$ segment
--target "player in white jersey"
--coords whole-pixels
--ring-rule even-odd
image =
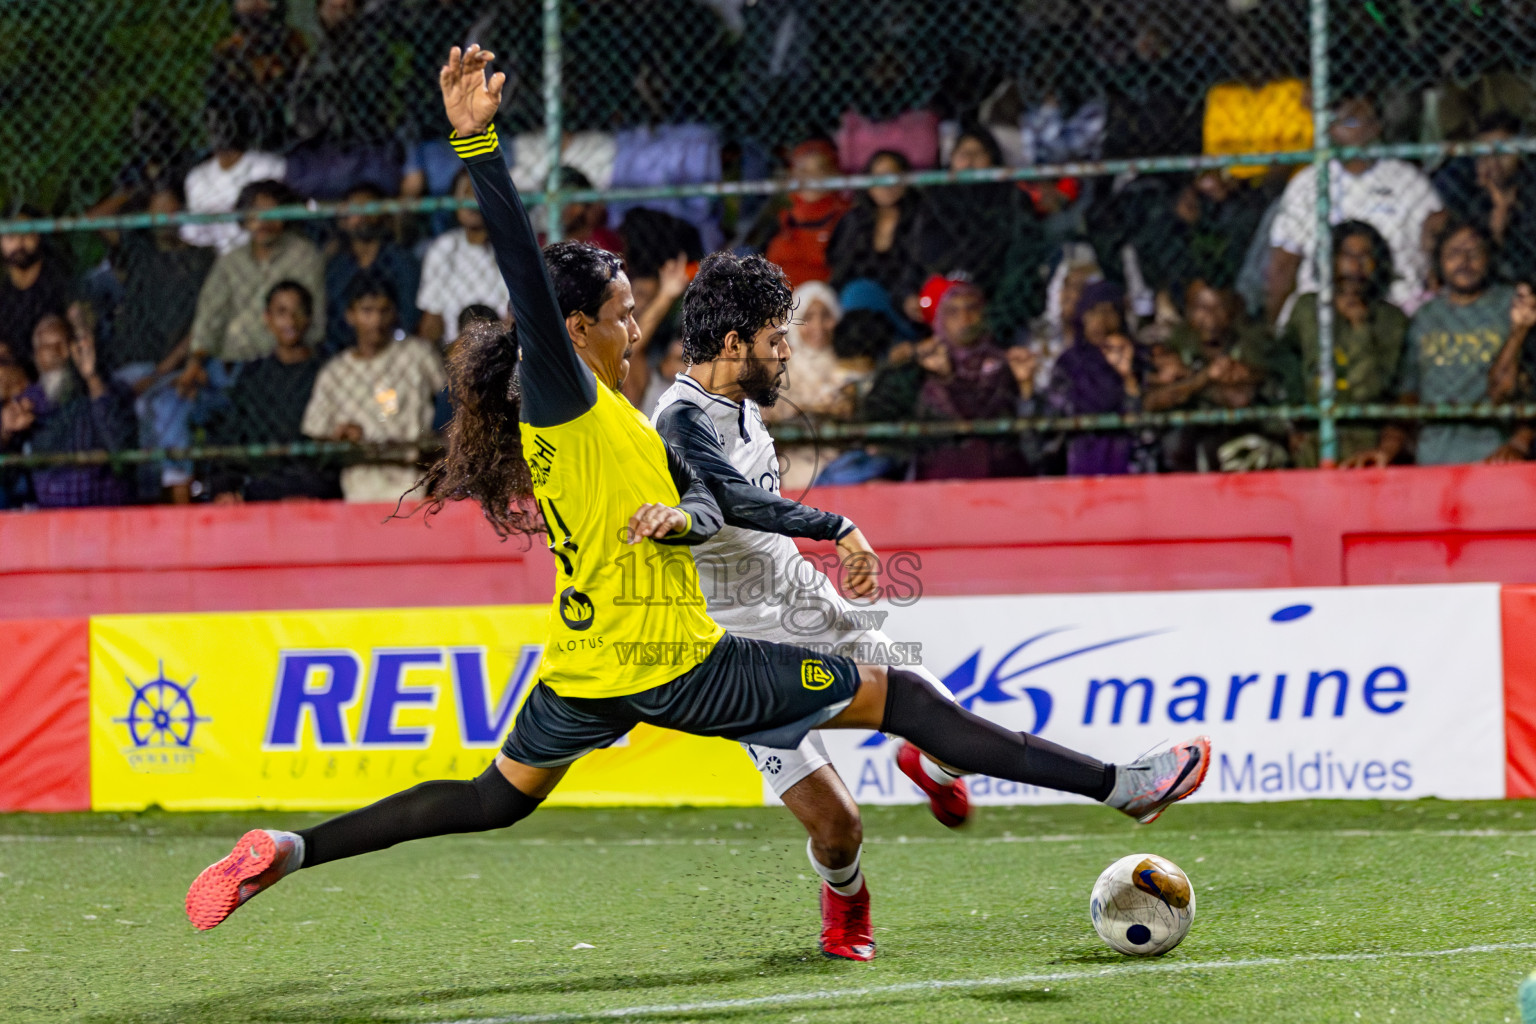
[[[873,615],[846,602],[830,579],[801,555],[791,537],[836,541],[850,589],[859,597],[872,597],[877,585],[878,558],[849,519],[803,505],[779,495],[779,467],[773,440],[763,422],[759,407],[775,403],[790,355],[782,324],[770,359],[755,358],[750,341],[761,328],[760,298],[782,279],[780,268],[759,257],[738,258],[723,252],[705,260],[684,298],[683,326],[685,357],[691,365],[660,398],[652,416],[659,431],[716,494],[727,523],[713,539],[693,549],[711,618],[735,635],[827,650],[870,664],[895,664],[920,675],[948,696],[944,683],[919,664],[918,644],[896,644],[873,624]],[[819,732],[812,731],[796,749],[786,750],[743,744],[770,787],[809,831],[808,857],[822,880],[823,950],[852,960],[874,956],[868,892],[858,863],[862,833],[857,804],[832,765]],[[898,752],[898,766],[929,795],[935,817],[951,828],[963,824],[970,811],[964,780],[905,743]]]

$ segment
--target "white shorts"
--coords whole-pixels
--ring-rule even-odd
[[[821,767],[832,763],[819,732],[814,730],[807,734],[798,747],[790,750],[763,747],[745,743],[741,744],[780,801],[787,791]]]

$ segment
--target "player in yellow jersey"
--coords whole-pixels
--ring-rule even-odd
[[[1210,743],[1202,736],[1129,765],[1110,765],[1034,736],[1009,731],[958,706],[909,670],[856,665],[847,658],[726,634],[708,617],[689,547],[718,531],[722,514],[709,490],[617,391],[638,333],[629,283],[617,258],[580,242],[553,246],[543,254],[506,171],[492,122],[505,76],[486,76],[493,55],[472,47],[451,53],[440,79],[456,150],[465,159],[513,306],[516,334],[476,330],[452,358],[451,382],[458,405],[433,492],[445,499],[475,499],[500,533],[543,530],[556,557],[557,575],[541,674],[492,765],[473,781],[431,781],[300,832],[255,829],[194,881],[185,904],[193,925],[206,930],[293,870],[389,847],[406,840],[510,826],[534,811],[578,758],[623,736],[639,722],[778,748],[795,748],[813,727],[881,730],[910,741],[948,767],[1090,796],[1146,822],[1199,787],[1210,763]],[[730,341],[766,360],[789,313],[787,301],[780,317]],[[850,935],[845,948],[826,952],[865,960],[872,951]]]

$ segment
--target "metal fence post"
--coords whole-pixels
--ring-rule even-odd
[[[1316,216],[1313,260],[1317,279],[1319,456],[1321,466],[1335,466],[1338,456],[1337,432],[1334,412],[1336,385],[1334,342],[1334,283],[1331,230],[1330,164],[1332,152],[1328,133],[1331,121],[1329,88],[1328,33],[1328,0],[1310,0],[1310,33],[1312,72],[1312,98],[1314,129],[1313,158],[1316,192]]]
[[[562,238],[562,206],[559,193],[561,185],[561,153],[563,145],[562,114],[562,73],[561,0],[543,0],[543,34],[544,38],[543,87],[546,151],[549,163],[545,185],[546,197],[544,204],[547,242],[559,242]]]

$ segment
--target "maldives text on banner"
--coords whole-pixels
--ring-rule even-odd
[[[91,804],[97,810],[250,808],[333,809],[360,805],[424,780],[473,777],[493,758],[535,678],[549,607],[539,606],[183,615],[105,616],[90,620]],[[737,744],[640,726],[621,742],[578,762],[549,801],[553,805],[744,805],[761,803],[758,776]]]
[[[1316,798],[1502,798],[1505,794],[1505,732],[1498,585],[1469,584],[1211,592],[931,598],[888,610],[882,629],[895,642],[920,641],[923,663],[947,682],[963,705],[1010,728],[1024,730],[1109,760],[1126,761],[1147,750],[1202,732],[1211,734],[1216,757],[1197,800],[1252,801]],[[917,802],[921,794],[893,768],[889,741],[876,733],[826,733],[834,761],[860,803]],[[1044,803],[1078,798],[982,777],[971,781],[971,793],[981,803]]]

